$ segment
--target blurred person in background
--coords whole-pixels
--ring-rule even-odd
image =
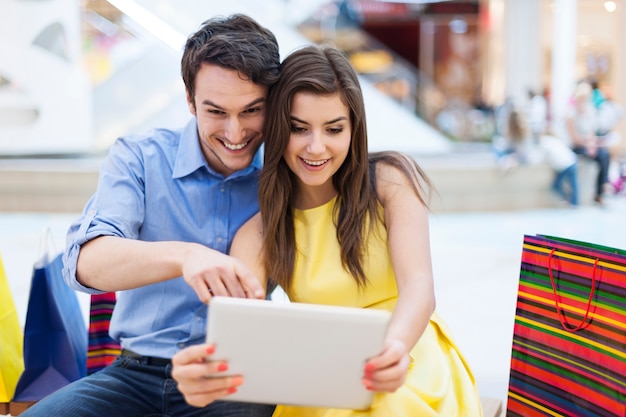
[[[546,132],[548,119],[548,110],[546,98],[542,94],[536,93],[530,88],[528,91],[528,114],[527,119],[531,134],[536,143],[538,143],[541,136]]]
[[[582,81],[576,85],[572,99],[568,106],[566,113],[566,128],[571,148],[575,153],[595,162],[598,168],[595,184],[594,201],[599,204],[603,204],[604,185],[608,183],[608,176],[610,161],[610,153],[604,141],[603,137],[597,135],[599,123],[598,118],[598,111],[594,105],[592,99],[593,88],[587,81]]]
[[[537,139],[529,127],[526,115],[527,113],[516,107],[512,107],[509,113],[506,137],[502,138],[500,144],[503,148],[498,160],[499,165],[504,172],[519,165],[534,165],[545,162],[554,170],[554,178],[552,184],[552,189],[563,203],[573,207],[578,206],[577,156],[567,145],[563,140],[551,134],[543,132]]]

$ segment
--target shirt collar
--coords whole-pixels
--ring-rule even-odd
[[[183,129],[180,139],[173,171],[172,178],[181,178],[191,174],[202,167],[204,167],[212,174],[219,177],[224,178],[224,176],[213,169],[208,163],[205,158],[200,145],[197,128],[197,120],[193,116]],[[228,178],[234,178],[248,174],[261,169],[263,161],[263,153],[264,145],[262,145],[256,153],[250,165],[242,170],[234,173]]]

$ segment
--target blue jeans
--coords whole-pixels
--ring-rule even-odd
[[[22,417],[100,417],[105,416],[128,417],[271,417],[276,406],[225,401],[217,401],[203,408],[198,408],[188,405],[177,388],[177,384],[171,377],[171,365],[161,366],[149,366],[140,358],[120,357],[113,364],[94,374],[83,378],[70,384],[41,400],[22,413]]]
[[[596,154],[592,156],[588,154],[586,147],[574,147],[573,150],[576,154],[581,155],[591,160],[595,161],[598,166],[598,172],[595,185],[595,198],[601,198],[604,184],[608,182],[608,174],[610,162],[610,154],[607,148],[603,147],[598,148]]]
[[[574,206],[578,205],[578,196],[577,173],[577,164],[574,164],[560,172],[556,172],[553,184],[553,188],[558,194],[572,205]],[[565,191],[564,183],[569,183],[569,193]]]

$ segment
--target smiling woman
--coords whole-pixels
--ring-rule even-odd
[[[263,281],[270,279],[282,287],[292,302],[346,306],[387,310],[393,314],[384,338],[384,348],[364,363],[361,382],[363,388],[376,393],[370,410],[355,412],[338,409],[278,406],[273,417],[396,416],[434,415],[472,417],[481,415],[481,405],[472,373],[435,308],[428,225],[428,201],[431,185],[426,175],[412,158],[397,152],[368,153],[364,103],[358,77],[346,55],[337,48],[312,46],[297,50],[283,61],[279,82],[269,90],[265,128],[265,163],[259,183],[260,213],[241,227],[232,243],[231,254],[241,259]]]

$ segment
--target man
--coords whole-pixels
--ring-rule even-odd
[[[277,80],[280,62],[278,46],[274,35],[246,15],[210,19],[187,40],[181,62],[189,109],[194,117],[179,130],[156,129],[148,134],[117,139],[102,167],[97,191],[87,204],[82,217],[71,226],[68,233],[68,247],[64,255],[64,278],[75,289],[89,293],[118,291],[109,333],[124,347],[120,358],[103,370],[73,383],[42,400],[26,411],[23,416],[141,416],[145,415],[198,416],[271,416],[274,406],[218,401],[204,408],[195,408],[186,403],[171,376],[171,358],[179,349],[205,341],[207,303],[213,295],[265,298],[265,290],[243,264],[226,255],[236,230],[257,211],[257,175],[262,163],[260,151],[267,90]],[[221,389],[233,392],[242,381],[240,376],[207,381]]]
[[[528,92],[528,117],[527,117],[534,144],[539,143],[541,136],[545,134],[547,129],[548,113],[547,102],[544,95],[535,93],[533,90],[529,89]]]

